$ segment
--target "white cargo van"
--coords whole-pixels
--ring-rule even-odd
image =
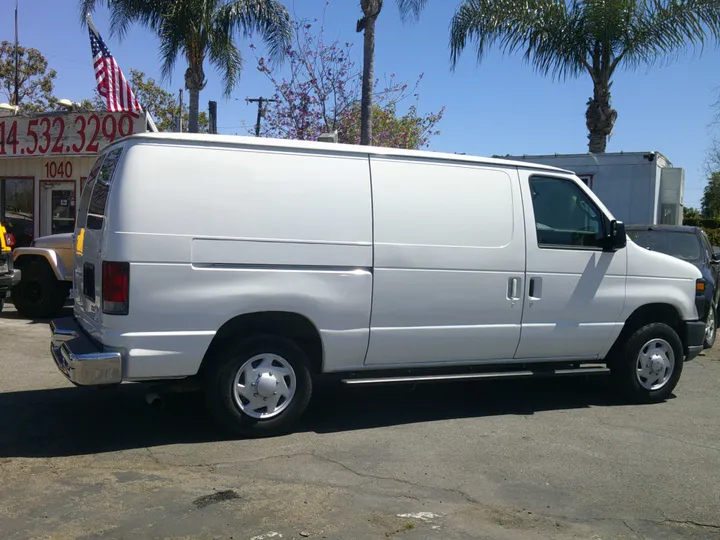
[[[684,362],[702,351],[705,325],[698,321],[698,303],[704,302],[702,275],[692,264],[635,246],[599,199],[573,173],[545,166],[475,157],[368,147],[236,137],[161,133],[132,136],[108,146],[99,157],[81,197],[75,233],[74,317],[53,321],[52,352],[60,371],[76,385],[110,385],[128,381],[163,381],[183,378],[202,383],[211,410],[220,421],[244,435],[286,430],[308,406],[314,381],[330,373],[349,383],[407,382],[581,372],[589,365],[609,368],[618,385],[636,401],[658,401],[667,397],[677,384]]]

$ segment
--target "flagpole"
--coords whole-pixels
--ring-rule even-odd
[[[19,0],[16,0],[15,13],[15,41],[14,84],[14,105],[18,107],[19,95],[19,50],[18,27],[18,4]]]
[[[99,35],[99,32],[95,26],[93,22],[90,14],[88,13],[86,16],[86,22],[91,30],[96,34]]]
[[[158,130],[151,113],[146,107],[145,108],[135,96],[134,98],[138,104],[144,116],[146,129],[153,132],[157,132]],[[94,24],[90,13],[86,13],[86,22],[91,33],[93,33],[98,41],[102,41],[99,31]],[[132,94],[129,84],[125,80],[124,75],[120,72],[121,77]],[[92,43],[92,36],[91,41]]]

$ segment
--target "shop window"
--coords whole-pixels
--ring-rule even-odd
[[[30,245],[33,240],[34,230],[34,180],[30,178],[5,178],[0,180],[0,218],[9,233],[13,234],[16,242],[15,247],[25,247]]]

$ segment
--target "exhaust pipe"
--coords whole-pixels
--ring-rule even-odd
[[[148,404],[149,405],[154,408],[159,409],[163,408],[164,404],[163,398],[155,391],[151,390],[145,394],[145,399]]]

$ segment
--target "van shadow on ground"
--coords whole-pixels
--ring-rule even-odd
[[[207,415],[201,394],[174,395],[166,400],[164,408],[155,410],[144,401],[147,385],[129,384],[103,390],[75,387],[0,393],[0,458],[19,457],[50,457],[80,455],[173,444],[228,440],[227,435],[218,429]],[[531,415],[540,411],[621,405],[607,383],[606,377],[576,377],[550,380],[490,381],[365,388],[333,386],[317,392],[297,431],[327,433],[462,418],[480,418],[501,415]]]

